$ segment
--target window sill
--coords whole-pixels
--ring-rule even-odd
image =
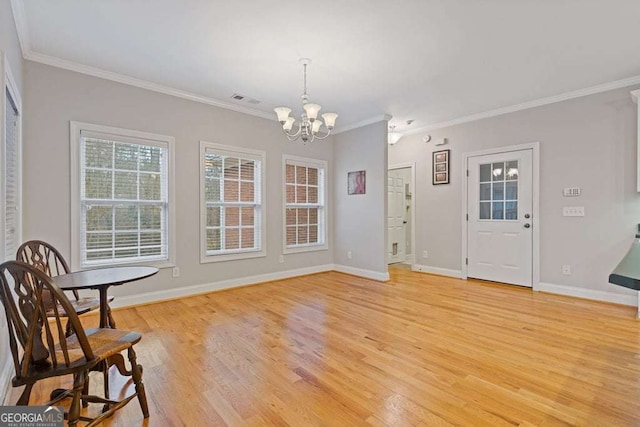
[[[237,253],[214,255],[201,255],[200,262],[202,264],[229,261],[247,259],[253,258],[266,257],[266,251],[262,250],[263,251],[251,252]]]
[[[157,260],[155,261],[133,261],[129,262],[107,263],[98,263],[85,265],[81,265],[79,269],[83,270],[114,267],[135,266],[144,266],[155,267],[159,269],[163,269],[172,268],[176,267],[176,264],[169,260]]]
[[[283,254],[290,254],[310,252],[328,250],[328,244],[324,244],[320,245],[308,245],[293,247],[287,247],[283,248]]]

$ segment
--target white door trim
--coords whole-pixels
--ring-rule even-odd
[[[410,168],[410,174],[411,180],[409,188],[411,193],[410,212],[411,210],[411,255],[410,259],[412,271],[415,263],[416,263],[415,242],[416,219],[415,214],[415,210],[416,200],[417,195],[415,189],[416,174],[415,176],[416,162],[411,162],[409,163],[405,163],[390,165],[388,167],[388,171],[397,169]]]
[[[461,277],[466,280],[468,269],[467,265],[468,249],[468,222],[466,216],[468,212],[468,190],[467,171],[468,159],[471,157],[509,152],[530,149],[532,150],[532,221],[533,226],[532,235],[532,289],[536,291],[539,290],[540,276],[540,214],[539,206],[540,182],[540,142],[529,143],[488,149],[464,153],[462,157],[462,213],[461,220],[462,226]]]

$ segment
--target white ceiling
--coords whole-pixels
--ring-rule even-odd
[[[237,104],[267,112],[277,105],[298,106],[302,89],[302,68],[297,61],[302,56],[314,60],[307,73],[310,99],[340,116],[337,124],[347,128],[388,112],[400,131],[409,131],[475,114],[625,79],[640,83],[640,50],[640,0],[326,0],[319,2],[284,0],[270,2],[255,0],[14,0],[13,7],[21,4],[23,9],[15,12],[26,58],[37,59],[42,54],[230,103],[232,94],[239,93],[261,101],[259,105]],[[410,118],[416,121],[409,127],[404,122]]]

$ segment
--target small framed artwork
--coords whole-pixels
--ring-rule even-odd
[[[366,194],[366,171],[362,170],[363,171],[356,171],[348,172],[348,195]]]
[[[433,152],[433,172],[432,185],[449,184],[449,177],[450,171],[449,167],[450,163],[450,150],[442,150]]]

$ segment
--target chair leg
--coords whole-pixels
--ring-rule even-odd
[[[76,426],[80,418],[81,396],[84,386],[86,373],[83,371],[74,374],[74,380],[72,401],[70,407],[68,415],[68,425],[72,427]]]
[[[105,399],[109,399],[109,365],[107,360],[104,360],[104,361],[100,363],[104,364],[104,369],[102,369],[103,374],[104,390],[104,397]]]
[[[110,307],[107,307],[107,315],[110,329],[111,328],[116,328],[116,324],[114,319],[111,313],[111,311]]]
[[[66,324],[65,337],[67,337],[67,338],[71,336],[75,333],[72,326],[70,321],[67,320]]]
[[[136,354],[132,346],[128,350],[128,354],[129,360],[131,364],[132,376],[135,384],[135,388],[141,409],[143,413],[144,418],[149,418],[149,412],[147,402],[145,389],[144,385],[142,381],[142,367],[137,364]]]
[[[22,393],[16,404],[18,406],[27,406],[29,402],[30,396],[33,386],[33,384],[26,384],[25,388]]]
[[[90,376],[87,374],[85,378],[85,382],[84,383],[82,392],[82,396],[89,396]],[[86,400],[82,399],[82,407],[86,409],[89,405],[89,404]]]

